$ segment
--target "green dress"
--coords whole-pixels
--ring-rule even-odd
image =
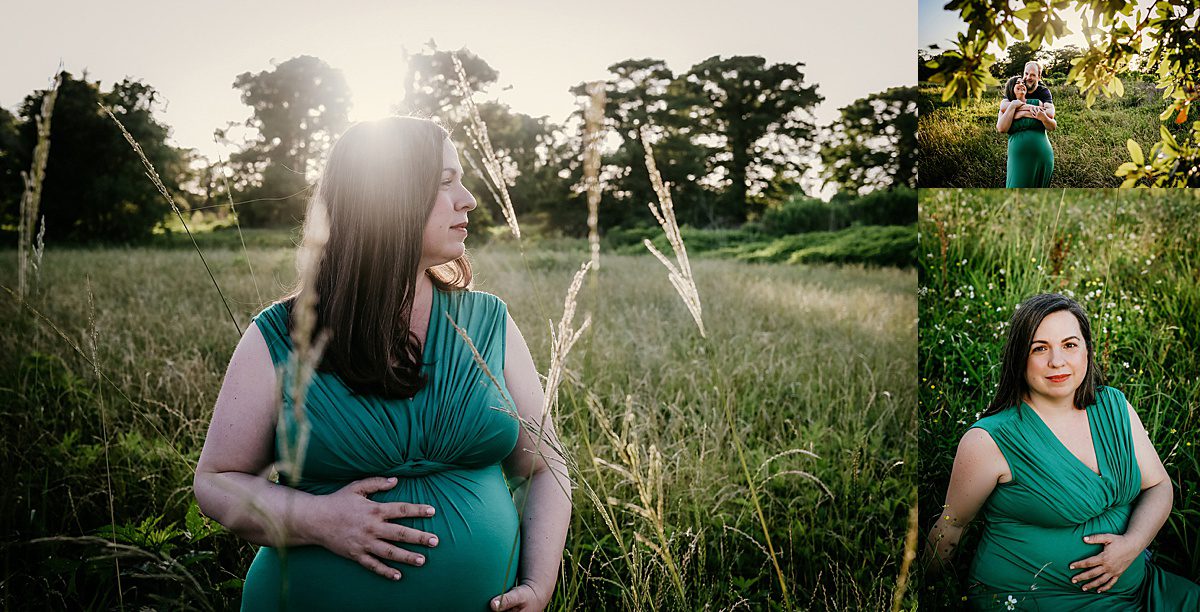
[[[500,463],[515,448],[519,426],[503,376],[507,305],[492,294],[470,291],[442,292],[435,287],[423,361],[428,383],[413,398],[405,400],[354,394],[335,373],[316,372],[307,395],[305,410],[311,434],[297,488],[312,494],[330,494],[354,480],[375,476],[398,477],[395,487],[369,496],[379,502],[399,501],[433,505],[435,517],[395,521],[439,537],[438,547],[399,544],[426,556],[423,567],[385,561],[403,574],[394,582],[319,546],[260,548],[249,570],[243,588],[242,610],[487,610],[490,599],[514,586],[519,556],[519,518]],[[293,348],[286,326],[287,312],[284,303],[275,303],[254,316],[278,370]],[[470,337],[501,388],[475,362],[471,349],[446,318],[447,313]],[[294,432],[291,399],[284,393],[284,425]]]
[[[1086,592],[1070,582],[1071,577],[1085,570],[1069,570],[1069,564],[1100,553],[1104,546],[1084,543],[1083,536],[1104,533],[1124,534],[1141,488],[1141,478],[1135,455],[1126,398],[1119,390],[1103,386],[1097,393],[1096,403],[1086,408],[1100,473],[1096,474],[1065,447],[1033,409],[1024,403],[979,420],[973,426],[987,431],[1006,458],[1013,480],[997,486],[983,507],[984,529],[970,572],[968,598],[973,609],[1025,610],[1152,611],[1200,611],[1200,585],[1158,568],[1144,554],[1138,557],[1106,593]]]
[[[1027,117],[1013,120],[1008,131],[1008,144],[1006,188],[1027,187],[1049,187],[1054,167],[1054,159],[1053,150],[1046,134],[1045,125],[1037,119]],[[1035,99],[1028,99],[1026,105],[1040,106],[1042,101]]]

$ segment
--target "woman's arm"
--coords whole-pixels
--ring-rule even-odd
[[[974,518],[1001,479],[1009,473],[1007,462],[995,442],[987,432],[977,427],[967,431],[960,442],[954,463],[943,509],[927,538],[925,550],[927,556],[926,569],[937,575],[954,554],[964,529]]]
[[[399,573],[378,560],[385,559],[419,565],[420,555],[394,546],[389,540],[428,545],[433,535],[388,522],[390,518],[431,516],[433,508],[401,503],[376,503],[366,498],[368,494],[393,487],[396,481],[378,477],[357,481],[330,495],[316,496],[270,482],[265,476],[272,462],[278,404],[276,376],[265,341],[257,325],[250,324],[231,358],[195,473],[194,492],[201,511],[240,536],[258,545],[284,546],[319,545],[355,561],[387,578],[398,579]]]
[[[1010,127],[1016,112],[1026,105],[1016,100],[1010,101],[1006,100],[1002,100],[996,126],[996,130],[1001,133],[1007,133]]]
[[[1056,129],[1057,125],[1056,121],[1050,113],[1045,109],[1041,107],[1034,107],[1034,112],[1033,117],[1039,120],[1045,127],[1047,131],[1052,131]]]
[[[543,413],[544,395],[537,370],[527,345],[511,316],[507,320],[504,378],[522,421],[516,448],[504,462],[505,472],[518,476],[529,476],[528,489],[521,526],[521,547],[518,586],[491,601],[493,610],[543,610],[549,602],[554,590],[571,514],[571,485],[564,460],[557,450],[560,446],[551,419]],[[541,426],[541,440],[536,432],[526,427],[525,422]]]
[[[1110,589],[1138,555],[1148,546],[1169,517],[1173,503],[1173,489],[1168,475],[1140,419],[1132,407],[1127,403],[1136,460],[1140,469],[1142,489],[1124,534],[1093,534],[1085,537],[1084,542],[1104,545],[1101,553],[1072,564],[1070,569],[1091,568],[1073,577],[1072,583],[1085,583],[1081,588],[1086,591],[1095,588],[1097,592],[1104,592]]]

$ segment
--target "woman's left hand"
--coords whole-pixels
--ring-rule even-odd
[[[490,609],[496,611],[515,610],[523,612],[544,610],[549,602],[551,593],[543,593],[541,588],[531,581],[523,580],[517,586],[500,596],[492,599],[489,605]]]
[[[1070,565],[1070,569],[1091,568],[1071,578],[1074,584],[1090,580],[1081,588],[1085,591],[1096,589],[1097,594],[1111,589],[1118,579],[1142,551],[1143,547],[1131,539],[1121,535],[1109,534],[1095,534],[1084,538],[1085,542],[1091,544],[1101,544],[1105,547],[1099,554],[1076,562]]]

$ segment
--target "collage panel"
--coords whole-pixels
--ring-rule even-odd
[[[917,405],[917,93],[912,62],[917,5],[893,0],[697,2],[393,2],[62,0],[0,6],[0,387],[0,610],[675,611],[918,610]]]
[[[1200,192],[1189,190],[993,190],[922,189],[920,199],[918,268],[920,504],[926,559],[921,610],[1200,610],[1200,351]]]
[[[920,188],[1013,188],[1200,187],[1200,44],[1194,36],[1200,17],[1200,3],[1195,0],[1118,2],[1083,0],[1013,2],[919,0],[918,77]]]

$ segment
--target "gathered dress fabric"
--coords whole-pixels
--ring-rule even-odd
[[[1134,449],[1126,396],[1112,387],[1101,387],[1096,393],[1096,403],[1086,408],[1099,471],[1099,475],[1070,452],[1030,406],[1023,403],[977,421],[972,427],[987,431],[1006,458],[1013,480],[998,485],[983,506],[984,529],[970,571],[968,601],[973,609],[1069,611],[1200,611],[1200,585],[1157,567],[1145,554],[1139,555],[1108,592],[1082,591],[1083,583],[1071,584],[1072,577],[1086,570],[1070,570],[1069,565],[1102,552],[1103,545],[1084,543],[1084,536],[1107,533],[1124,535],[1142,484]]]
[[[242,610],[487,610],[490,599],[515,586],[519,553],[519,517],[500,463],[515,449],[519,426],[513,401],[503,379],[507,310],[503,300],[484,292],[443,291],[434,287],[431,315],[422,360],[428,383],[409,400],[352,392],[335,373],[316,371],[307,392],[303,413],[310,431],[295,487],[310,494],[327,495],[356,480],[377,476],[398,478],[395,487],[369,496],[373,501],[429,504],[437,510],[434,516],[393,521],[438,536],[437,547],[395,543],[427,557],[422,567],[383,561],[401,572],[403,578],[394,582],[320,546],[260,547],[243,586]],[[276,459],[285,458],[284,436],[294,440],[299,429],[290,394],[290,375],[284,366],[293,350],[287,326],[288,311],[284,303],[275,303],[254,316],[284,383],[281,433],[276,440]],[[451,320],[466,332],[495,380],[476,362],[472,350],[451,324]],[[294,475],[284,473],[279,486],[292,485]]]
[[[1029,117],[1012,120],[1008,133],[1006,188],[1035,187],[1049,187],[1054,167],[1054,155],[1044,124],[1037,119]],[[1041,106],[1041,101],[1036,99],[1027,99],[1026,105]]]

